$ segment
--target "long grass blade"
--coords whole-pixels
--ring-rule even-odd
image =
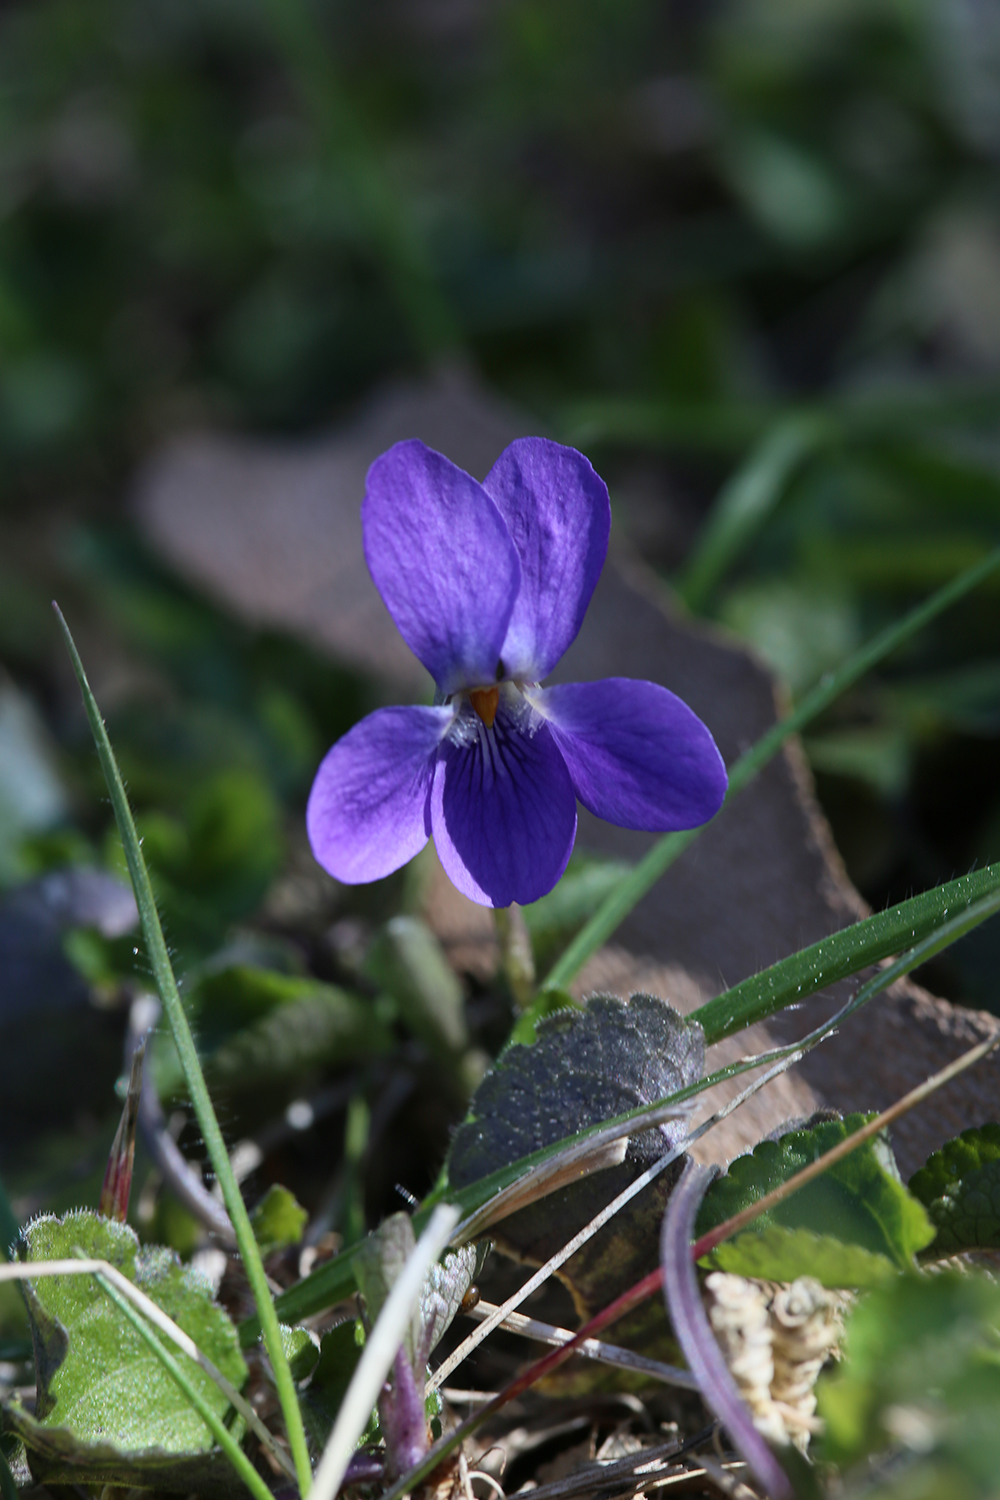
[[[106,730],[71,634],[58,606],[53,605],[76,674],[113,807],[138,908],[147,953],[185,1077],[191,1103],[228,1212],[255,1301],[284,1419],[300,1492],[304,1495],[311,1485],[312,1477],[302,1416],[261,1257],[211,1100],[180,996],[157,911],[155,899],[122,779]]]
[[[842,979],[932,935],[951,914],[957,918],[1000,888],[1000,862],[910,899],[831,935],[745,980],[698,1008],[691,1016],[702,1025],[708,1046],[820,991]]]
[[[725,806],[759,774],[785,742],[835,701],[845,690],[937,616],[975,588],[1000,565],[1000,548],[995,548],[981,561],[932,595],[900,621],[885,629],[839,668],[822,679],[786,718],[771,728],[731,769],[726,803],[718,816],[725,816]],[[702,830],[696,829],[663,835],[604,901],[566,949],[544,981],[544,988],[565,988],[586,961],[612,936],[618,926]],[[531,1015],[530,1009],[521,1020]]]
[[[776,425],[720,490],[693,552],[675,586],[681,599],[692,611],[700,611],[727,570],[755,536],[780,501],[799,467],[837,432],[836,425],[815,414],[795,414]]]

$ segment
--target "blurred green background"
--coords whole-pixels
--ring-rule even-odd
[[[109,715],[181,966],[219,960],[235,924],[259,920],[253,964],[343,980],[362,941],[304,850],[300,811],[319,755],[369,704],[369,687],[290,641],[251,633],[194,596],[143,553],[125,514],[130,475],[164,438],[194,426],[306,435],[345,418],[384,379],[462,363],[562,439],[584,448],[611,485],[619,523],[688,608],[737,632],[768,658],[794,697],[875,630],[1000,541],[1000,10],[973,0],[479,0],[255,0],[36,0],[4,7],[0,28],[0,885],[9,894],[67,863],[115,862],[98,774],[47,610],[53,592],[73,608],[108,693]],[[841,701],[806,741],[818,788],[852,879],[875,907],[1000,857],[1000,590],[994,580]],[[1000,935],[989,925],[939,961],[927,980],[956,1001],[996,1008]],[[131,938],[75,928],[64,944],[76,969],[110,992],[131,961]],[[331,1222],[357,1211],[358,1178],[347,1176]],[[399,882],[366,917],[376,922],[407,894]]]

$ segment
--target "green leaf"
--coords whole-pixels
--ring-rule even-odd
[[[886,1257],[829,1235],[820,1235],[806,1229],[789,1229],[773,1224],[760,1233],[747,1232],[719,1245],[711,1256],[713,1267],[749,1278],[787,1282],[809,1275],[828,1288],[871,1288],[898,1274],[893,1262]]]
[[[744,551],[779,503],[797,469],[833,436],[834,425],[829,419],[810,414],[795,414],[776,424],[750,456],[721,489],[677,585],[681,599],[694,611],[701,610],[727,570]]]
[[[983,1275],[944,1271],[930,1277],[902,1276],[858,1301],[847,1324],[843,1358],[836,1372],[821,1378],[818,1388],[819,1413],[825,1424],[820,1456],[846,1467],[881,1449],[894,1449],[893,1486],[878,1491],[880,1495],[952,1497],[993,1494],[1000,1465],[1000,1372],[994,1331],[1000,1323],[1000,1288]],[[866,1465],[860,1477],[871,1475]]]
[[[358,1058],[386,1051],[393,1045],[391,1034],[378,1016],[372,1003],[340,988],[312,978],[284,974],[247,965],[233,965],[199,980],[189,1001],[201,1037],[215,1043],[204,1062],[205,1072],[215,1090],[238,1092],[301,1078],[302,1072],[323,1065],[344,1065]],[[161,1097],[168,1100],[184,1090],[179,1058],[167,1039],[158,1040],[153,1050],[154,1074]]]
[[[657,997],[635,993],[627,1003],[613,996],[590,996],[582,1009],[560,1010],[539,1024],[534,1044],[509,1046],[475,1092],[468,1116],[453,1137],[447,1161],[449,1187],[460,1190],[537,1148],[670,1094],[701,1077],[704,1059],[701,1031]],[[548,1258],[663,1152],[665,1143],[677,1144],[687,1128],[680,1109],[679,1116],[654,1131],[638,1129],[630,1139],[625,1160],[561,1188],[506,1217],[490,1234],[511,1253],[539,1264]],[[664,1174],[567,1262],[562,1275],[572,1284],[579,1306],[597,1307],[631,1282],[656,1262],[660,1219],[671,1176]]]
[[[899,1269],[912,1269],[914,1255],[933,1239],[933,1228],[923,1207],[902,1185],[890,1149],[884,1140],[875,1137],[763,1215],[744,1236],[758,1235],[770,1225],[809,1230],[886,1258]],[[696,1225],[699,1236],[721,1224],[828,1151],[872,1117],[855,1114],[843,1120],[825,1121],[810,1129],[792,1131],[777,1141],[764,1140],[752,1152],[731,1162],[727,1174],[714,1182],[705,1195]],[[744,1234],[732,1241],[738,1247]]]
[[[300,1325],[296,1326],[281,1325],[281,1334],[283,1345],[293,1377],[297,1382],[303,1381],[313,1373],[320,1357],[320,1344],[315,1334],[310,1330]]]
[[[936,1229],[936,1236],[926,1253],[929,1259],[954,1254],[967,1250],[1000,1248],[1000,1124],[990,1123],[976,1129],[967,1130],[934,1153],[909,1181],[910,1190],[925,1207]]]
[[[470,1244],[458,1248],[433,1265],[428,1274],[404,1342],[407,1355],[415,1372],[423,1371],[431,1353],[453,1320],[474,1277],[479,1256],[475,1246]],[[416,1242],[412,1219],[407,1213],[400,1212],[390,1216],[361,1243],[353,1258],[358,1287],[365,1302],[369,1326],[374,1324],[397,1278],[414,1250]]]
[[[389,921],[377,937],[366,959],[365,968],[367,975],[393,998],[404,1021],[438,1058],[450,1063],[468,1046],[468,1035],[464,1013],[462,988],[437,939],[424,922],[408,916],[397,916]]]
[[[122,1318],[99,1285],[88,1275],[42,1278],[22,1283],[31,1321],[36,1354],[38,1393],[34,1417],[13,1405],[6,1415],[32,1452],[41,1455],[47,1477],[52,1478],[51,1466],[72,1463],[75,1483],[83,1463],[102,1476],[110,1456],[114,1473],[123,1472],[124,1462],[145,1482],[176,1488],[189,1483],[187,1467],[175,1485],[169,1478],[173,1460],[208,1453],[213,1447],[212,1435],[144,1342]],[[202,1278],[162,1247],[141,1247],[131,1228],[82,1210],[60,1218],[38,1217],[23,1230],[17,1252],[26,1260],[71,1259],[78,1250],[91,1257],[108,1260],[166,1311],[237,1388],[247,1374],[234,1326]],[[189,1379],[220,1418],[229,1412],[228,1400],[207,1375],[191,1364]]]
[[[278,1184],[272,1184],[250,1215],[250,1220],[261,1254],[266,1257],[276,1251],[300,1243],[309,1216],[308,1211],[301,1206],[289,1190]]]
[[[308,1384],[302,1394],[301,1403],[303,1416],[310,1440],[315,1450],[322,1452],[361,1355],[363,1343],[360,1337],[360,1325],[351,1319],[336,1326],[322,1337],[319,1356]]]

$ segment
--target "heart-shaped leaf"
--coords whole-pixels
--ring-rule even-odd
[[[228,1492],[238,1483],[226,1461],[218,1466],[204,1461],[213,1448],[212,1435],[151,1351],[90,1275],[39,1278],[21,1283],[29,1311],[36,1357],[38,1392],[34,1417],[17,1404],[6,1406],[5,1419],[25,1443],[33,1466],[51,1482],[145,1483],[160,1488],[189,1490],[193,1486]],[[115,1266],[173,1318],[238,1389],[247,1375],[234,1326],[199,1273],[182,1265],[174,1253],[159,1246],[142,1248],[130,1227],[82,1210],[62,1218],[38,1217],[23,1230],[16,1250],[24,1260],[72,1259],[78,1251]],[[208,1404],[223,1418],[230,1409],[228,1400],[207,1374],[189,1363],[187,1373]]]
[[[458,1189],[564,1137],[666,1096],[696,1081],[703,1072],[704,1049],[702,1031],[658,997],[635,993],[627,1003],[613,996],[591,996],[583,1009],[561,1010],[539,1022],[534,1044],[509,1046],[475,1093],[468,1117],[455,1134],[447,1164],[449,1183]],[[639,1130],[630,1140],[625,1160],[550,1194],[541,1202],[513,1213],[493,1233],[501,1247],[527,1260],[543,1262],[683,1134],[686,1123],[680,1118],[654,1130]],[[657,1263],[660,1217],[673,1174],[666,1172],[568,1261],[562,1271],[582,1313],[596,1308]]]
[[[935,1232],[922,1205],[907,1191],[900,1179],[888,1142],[878,1137],[864,1144],[769,1211],[731,1244],[738,1247],[744,1238],[757,1237],[770,1225],[808,1230],[883,1257],[900,1269],[912,1268],[914,1255],[930,1242]],[[696,1233],[703,1234],[749,1206],[844,1139],[872,1117],[855,1114],[843,1120],[825,1120],[808,1129],[794,1130],[776,1141],[764,1140],[752,1152],[733,1161],[726,1174],[711,1185],[701,1205]]]

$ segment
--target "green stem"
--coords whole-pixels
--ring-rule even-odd
[[[825,443],[838,435],[837,423],[813,414],[795,414],[776,424],[720,490],[692,554],[675,585],[680,598],[694,613],[702,610],[722,577],[764,524],[783,496],[797,470]]]
[[[786,718],[775,725],[735,763],[731,771],[725,806],[759,774],[786,741],[834,702],[846,689],[948,607],[967,594],[1000,565],[1000,548],[995,548],[987,557],[931,596],[901,620],[883,631],[839,668],[824,677]],[[544,981],[544,989],[565,988],[587,960],[608,941],[623,920],[702,830],[698,828],[663,835],[600,906],[560,957]]]
[[[312,1485],[312,1477],[302,1416],[261,1257],[211,1100],[176,982],[127,796],[109,739],[73,638],[58,606],[54,607],[80,687],[113,807],[140,916],[147,954],[174,1040],[194,1112],[228,1212],[256,1305],[282,1411],[300,1490],[304,1497]]]
[[[185,1373],[178,1362],[141,1316],[117,1290],[105,1276],[95,1271],[95,1279],[120,1312],[132,1325],[200,1416],[240,1477],[257,1500],[273,1500],[273,1494],[218,1415]]]

